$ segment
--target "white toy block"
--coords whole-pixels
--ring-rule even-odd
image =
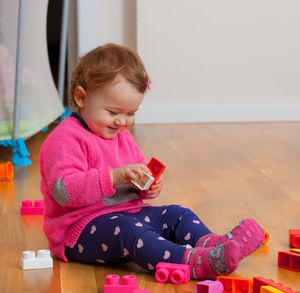
[[[132,183],[136,185],[139,189],[144,190],[148,190],[152,183],[154,182],[155,178],[151,176],[144,172],[143,172],[144,174],[143,178],[140,180],[131,180]]]
[[[23,270],[38,269],[49,268],[53,268],[53,260],[50,255],[50,251],[48,250],[38,250],[37,253],[37,257],[34,251],[23,251],[21,261],[21,267]]]

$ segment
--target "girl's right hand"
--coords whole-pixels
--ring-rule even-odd
[[[121,167],[112,169],[110,171],[111,181],[113,185],[114,186],[122,184],[128,184],[132,185],[131,180],[142,179],[144,175],[143,171],[144,172],[150,175],[151,175],[151,173],[147,166],[142,164],[133,164],[129,165],[125,165]]]

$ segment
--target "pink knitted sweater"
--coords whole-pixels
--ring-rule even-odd
[[[127,164],[141,163],[146,164],[144,156],[128,130],[124,130],[113,139],[109,140],[98,137],[89,130],[84,128],[81,122],[77,118],[69,117],[59,124],[48,137],[41,148],[40,155],[41,191],[44,196],[45,213],[44,218],[44,231],[49,241],[49,248],[55,255],[63,260],[67,261],[64,251],[66,246],[74,247],[81,232],[90,221],[100,215],[118,211],[137,212],[146,205],[141,198],[146,199],[146,195],[127,185],[120,185],[114,188],[111,182],[110,169]]]

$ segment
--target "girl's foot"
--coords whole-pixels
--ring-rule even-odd
[[[190,269],[191,279],[215,279],[219,275],[227,275],[234,271],[238,267],[240,256],[240,247],[238,243],[234,241],[231,241],[215,247],[205,248],[201,247],[197,247],[193,249],[187,249],[184,255],[183,259],[183,263],[189,265]]]
[[[240,247],[241,260],[244,257],[249,255],[254,252],[257,248],[261,246],[265,239],[265,233],[262,227],[253,219],[244,220],[237,226],[227,234],[223,235],[212,234],[208,234],[200,238],[196,243],[196,247],[214,247],[232,240],[236,241]]]

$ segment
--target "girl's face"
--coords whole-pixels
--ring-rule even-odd
[[[89,127],[96,135],[105,139],[113,139],[119,133],[133,124],[135,114],[143,100],[144,94],[139,92],[138,90],[121,75],[117,75],[113,82],[101,88],[96,88],[86,91],[82,87],[78,87],[75,89],[74,98],[79,109],[79,112],[81,116],[85,121]]]

